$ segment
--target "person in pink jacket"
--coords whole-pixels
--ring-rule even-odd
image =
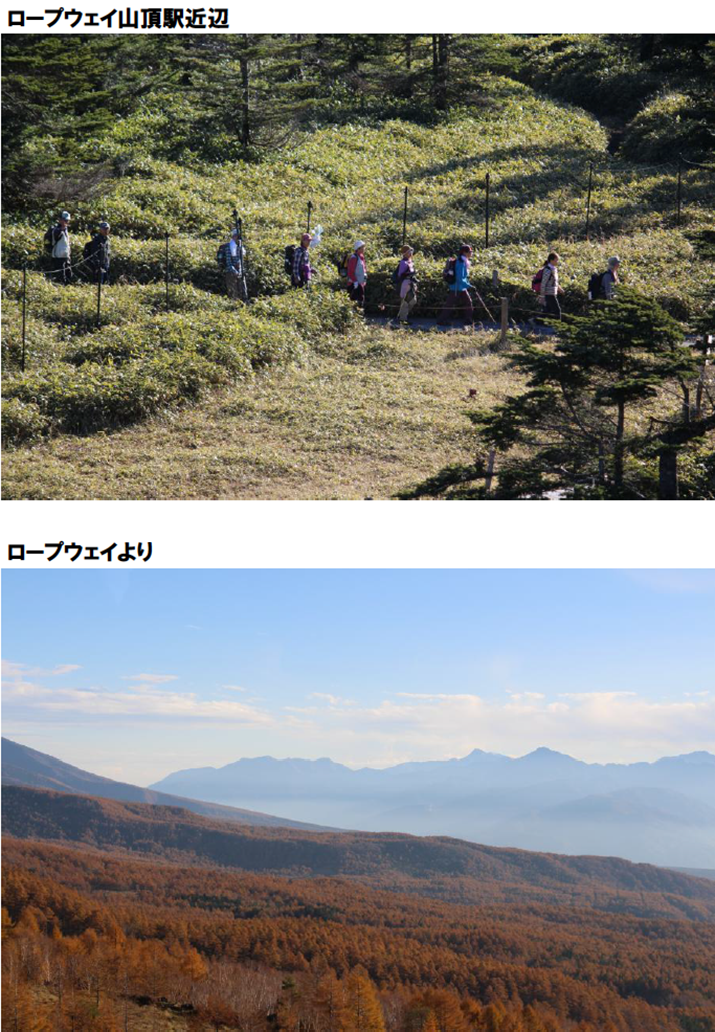
[[[364,253],[365,243],[361,240],[356,240],[353,253],[348,260],[347,269],[348,290],[351,298],[359,307],[364,308],[365,298],[365,289],[367,277]]]
[[[397,318],[392,325],[407,325],[411,311],[417,303],[416,282],[413,258],[414,250],[408,245],[403,245],[402,250],[402,256],[397,271],[397,285],[401,302]]]

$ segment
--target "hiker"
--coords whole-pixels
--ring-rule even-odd
[[[403,245],[402,250],[402,257],[396,272],[395,282],[398,289],[401,302],[397,318],[393,325],[408,325],[409,315],[417,302],[416,281],[413,258],[414,249],[408,245]]]
[[[608,259],[608,270],[603,274],[601,282],[601,296],[607,300],[611,300],[614,298],[615,288],[620,282],[618,274],[618,269],[620,265],[620,261],[619,257],[615,256]]]
[[[98,225],[98,231],[84,247],[83,257],[87,262],[87,267],[95,282],[99,281],[103,284],[108,283],[109,277],[110,259],[109,222],[101,221]]]
[[[448,298],[437,320],[438,325],[446,325],[452,321],[454,308],[462,309],[462,318],[464,326],[472,326],[474,317],[472,301],[468,291],[471,285],[468,278],[470,266],[470,261],[473,251],[470,245],[464,244],[460,247],[458,257],[449,260],[445,269],[444,276],[449,285],[449,293]]]
[[[545,309],[546,314],[552,315],[557,319],[561,320],[561,308],[557,296],[564,293],[558,282],[558,265],[561,257],[553,250],[548,256],[543,268],[539,292],[539,302]]]
[[[57,219],[57,224],[49,228],[44,238],[46,248],[52,259],[53,280],[64,285],[68,285],[72,279],[71,260],[71,249],[69,233],[70,212],[62,211]]]
[[[245,277],[244,262],[246,251],[239,239],[238,230],[233,228],[228,243],[224,246],[225,266],[225,278],[228,296],[234,299],[247,301],[247,290]]]
[[[365,266],[365,240],[356,240],[353,252],[348,259],[348,292],[351,300],[360,308],[365,308],[365,285],[367,281],[367,270]]]
[[[311,235],[307,232],[302,235],[300,246],[295,248],[293,259],[292,278],[292,286],[295,288],[305,288],[310,287],[310,283],[313,272],[312,268],[310,264],[309,251],[311,243]]]

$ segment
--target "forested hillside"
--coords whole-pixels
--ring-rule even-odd
[[[151,863],[9,839],[4,847],[4,966],[3,1025],[9,1028],[49,1028],[61,1022],[96,1031],[122,1028],[139,1003],[146,1027],[306,1032],[555,1032],[562,1030],[625,1032],[707,1032],[715,1027],[713,1007],[715,951],[712,923],[606,914],[577,904],[535,905],[515,894],[511,905],[458,905],[359,886],[340,879],[296,880]]]
[[[564,902],[649,917],[663,916],[715,920],[715,889],[711,883],[647,864],[634,864],[616,857],[570,856],[486,846],[450,838],[362,832],[321,832],[241,826],[209,819],[181,808],[133,803],[7,786],[2,797],[3,832],[16,837],[65,842],[171,860],[179,864],[218,865],[249,871],[305,877],[339,877],[456,902],[511,902],[514,891],[535,903]]]
[[[5,380],[6,493],[13,497],[280,496],[393,493],[474,452],[474,438],[462,413],[467,385],[479,411],[524,388],[524,373],[510,361],[525,342],[516,332],[497,358],[492,333],[465,340],[430,334],[415,347],[362,318],[346,300],[335,264],[359,236],[368,243],[367,313],[395,315],[397,302],[390,278],[404,233],[414,248],[420,284],[416,315],[433,319],[445,296],[441,268],[464,239],[476,246],[472,277],[491,315],[506,296],[515,323],[538,314],[530,281],[551,247],[561,252],[565,311],[584,315],[589,275],[618,253],[627,284],[678,320],[674,337],[711,331],[713,172],[711,168],[713,43],[710,37],[325,35],[99,39],[14,37],[3,40]],[[682,431],[682,405],[673,403],[673,391],[690,391],[688,423],[708,419],[712,399],[708,373],[695,399],[703,362],[694,351],[692,367],[675,367],[628,412],[629,458],[627,485],[601,465],[569,459],[571,489],[596,497],[657,495],[657,464],[665,443],[680,456],[681,495],[703,497],[711,491],[710,426]],[[59,209],[70,208],[78,279],[63,291],[43,276],[42,236]],[[319,287],[307,298],[288,291],[282,252],[310,223],[325,229],[317,257]],[[250,305],[227,300],[214,254],[232,226],[234,209],[242,219]],[[82,278],[81,246],[102,218],[111,222],[112,282],[100,298]],[[256,373],[269,367],[289,378],[290,404],[281,404],[281,387],[265,406],[256,406]],[[191,403],[209,407],[219,391],[224,404],[196,426],[186,412],[170,441],[162,430],[166,413]],[[551,484],[513,485],[496,468],[495,493],[559,488],[557,471],[549,470]],[[98,433],[149,420],[139,433],[117,432],[108,450]],[[27,263],[25,346],[22,342],[22,266]],[[600,432],[607,453],[613,433],[607,405]],[[675,443],[654,438],[665,426],[677,435]],[[359,465],[352,479],[340,474],[349,464]],[[149,476],[141,467],[160,451]],[[491,318],[478,303],[478,320]]]

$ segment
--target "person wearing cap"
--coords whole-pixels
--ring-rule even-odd
[[[233,229],[225,250],[226,263],[225,268],[225,280],[229,297],[247,301],[247,291],[244,266],[244,261],[246,254],[245,248],[239,241],[237,229]]]
[[[110,226],[108,222],[103,220],[98,225],[98,232],[94,234],[84,249],[84,257],[88,262],[88,268],[95,282],[101,280],[102,284],[106,284],[109,279],[110,257],[110,243],[109,238]]]
[[[407,325],[410,314],[417,302],[415,272],[413,259],[414,249],[408,245],[403,245],[402,250],[402,256],[397,271],[397,284],[401,301],[396,324]]]
[[[607,271],[603,274],[601,282],[602,296],[607,300],[611,300],[614,298],[615,288],[620,282],[618,271],[620,264],[620,258],[616,256],[609,258]]]
[[[56,282],[67,286],[72,279],[71,260],[71,247],[69,235],[70,212],[62,211],[57,218],[57,224],[49,228],[44,238],[46,248],[52,258],[52,279]]]
[[[309,252],[312,236],[306,232],[301,237],[301,242],[299,246],[295,248],[293,260],[292,286],[295,288],[305,288],[309,287],[313,271],[310,263]]]
[[[438,325],[446,325],[452,321],[454,308],[461,309],[463,326],[473,326],[474,315],[472,302],[469,292],[471,285],[469,281],[470,260],[473,252],[470,245],[464,244],[460,248],[459,253],[454,262],[455,281],[449,284],[449,294],[446,302],[438,318]]]
[[[365,291],[367,276],[364,254],[365,242],[361,240],[357,240],[354,245],[353,253],[348,260],[347,269],[348,290],[350,297],[359,307],[364,308],[365,298]]]

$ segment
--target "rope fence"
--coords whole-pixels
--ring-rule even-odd
[[[600,163],[588,162],[588,179],[580,183],[585,195],[584,220],[584,238],[589,241],[593,226],[592,196],[598,185],[598,174],[605,172],[632,175],[667,169],[672,170],[674,182],[673,214],[677,227],[682,224],[683,194],[683,174],[690,168],[714,171],[715,165],[697,163],[679,155],[677,162],[666,162],[645,166],[622,165],[617,162]],[[102,290],[104,276],[96,266],[94,255],[55,269],[36,268],[49,280],[56,282],[53,277],[62,277],[62,282],[67,283],[67,276],[90,265],[97,280],[97,301],[96,326],[101,326]],[[488,249],[494,238],[494,219],[499,217],[493,206],[494,182],[488,169],[485,173],[483,192],[484,246]],[[501,298],[501,319],[496,319],[477,291],[477,299],[492,321],[502,327],[502,338],[506,332],[504,328],[511,320],[510,312],[525,313],[531,321],[540,315],[540,310],[513,305],[507,298]],[[21,370],[25,372],[26,362],[27,280],[28,263],[22,265],[22,289],[21,293],[22,327]],[[407,240],[410,214],[410,186],[404,185],[401,207],[401,237],[403,247]],[[167,312],[171,310],[170,293],[170,234],[166,231],[164,273]],[[239,246],[243,247],[243,224],[235,208],[233,215]],[[306,204],[306,232],[310,233],[315,207],[311,199]],[[517,196],[506,183],[496,183],[499,191],[517,200]],[[399,310],[402,304],[387,302],[379,305],[378,311]],[[474,220],[457,220],[455,226],[474,229]],[[438,313],[442,311],[442,306],[421,306],[419,311]],[[244,277],[243,298],[247,297],[245,286],[245,261],[241,260]],[[498,288],[498,273],[493,273],[493,287]],[[416,211],[412,217],[420,218]]]

